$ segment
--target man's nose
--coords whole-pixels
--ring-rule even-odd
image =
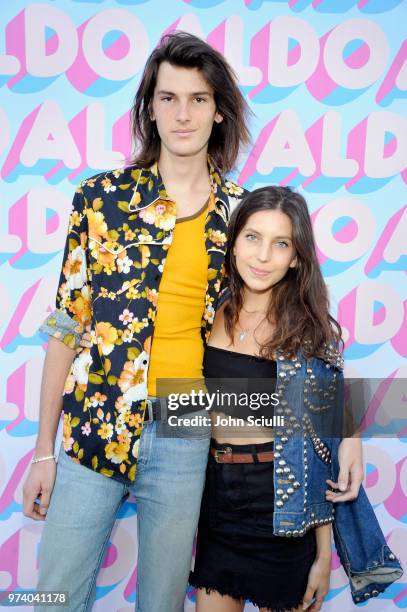
[[[190,120],[190,111],[188,102],[183,102],[181,101],[178,105],[177,107],[176,118],[178,121],[185,122]]]

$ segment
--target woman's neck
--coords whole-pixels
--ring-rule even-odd
[[[242,308],[247,312],[263,312],[263,313],[267,312],[270,303],[271,291],[264,293],[258,293],[252,292],[248,289],[244,289],[242,297]]]

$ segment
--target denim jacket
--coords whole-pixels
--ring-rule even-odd
[[[286,537],[300,537],[311,528],[332,522],[335,545],[341,562],[349,579],[352,599],[356,605],[378,595],[403,574],[400,563],[388,546],[365,491],[361,485],[357,499],[334,504],[326,500],[327,478],[337,482],[339,472],[338,451],[341,440],[339,434],[342,430],[344,387],[343,360],[340,354],[332,345],[327,345],[324,358],[305,359],[300,353],[293,360],[278,354],[276,391],[280,401],[274,412],[284,418],[284,425],[274,427],[274,477],[275,489],[273,534]],[[227,290],[222,292],[218,306],[227,298]]]

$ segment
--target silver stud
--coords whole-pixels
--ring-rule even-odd
[[[294,537],[298,537],[299,533],[299,531],[297,530],[293,530],[292,534]]]
[[[274,458],[279,458],[280,456],[280,452],[276,451],[274,453]]]
[[[394,560],[395,559],[395,555],[392,553],[391,552],[388,556],[388,557],[390,560]]]
[[[294,493],[294,488],[292,487],[288,487],[287,489],[287,493],[290,494]]]
[[[367,599],[371,598],[370,597],[370,593],[369,592],[365,592],[364,594],[364,598]]]
[[[282,529],[278,530],[278,532],[280,535],[284,535],[285,533],[286,532]]]
[[[285,501],[286,501],[290,498],[289,497],[285,492],[282,496],[282,500]]]
[[[280,466],[284,466],[286,465],[286,461],[284,459],[280,459],[278,462],[278,463]]]
[[[284,490],[280,488],[276,490],[276,494],[279,495],[283,495],[284,491]]]
[[[276,468],[276,474],[281,474],[283,473],[283,469],[281,468]]]
[[[286,531],[286,536],[289,537],[292,535],[292,532],[289,530]]]
[[[283,501],[279,500],[276,501],[276,506],[278,507],[282,507],[284,503]]]
[[[291,470],[289,466],[285,466],[283,469],[283,472],[287,474],[288,474]]]
[[[379,591],[375,589],[376,590],[372,590],[372,594],[373,596],[377,596],[379,593]]]
[[[300,487],[301,486],[299,482],[298,481],[294,481],[296,482],[293,482],[293,487],[296,489]]]

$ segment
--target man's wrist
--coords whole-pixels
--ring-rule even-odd
[[[42,456],[51,455],[54,453],[54,449],[55,445],[53,442],[49,441],[41,441],[36,443],[36,445],[34,449],[34,455],[37,457]]]

